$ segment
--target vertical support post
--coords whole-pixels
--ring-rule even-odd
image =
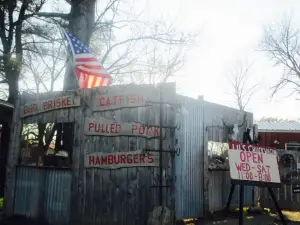
[[[163,139],[162,133],[163,117],[163,107],[162,100],[163,102],[162,90],[163,86],[161,84],[160,89],[160,105],[159,103],[160,111],[160,120],[159,118],[160,124],[160,129],[159,127],[160,132],[159,149],[159,186],[159,205],[162,206],[163,206],[163,189],[162,191],[163,185],[163,172],[162,157]]]
[[[244,185],[242,184],[240,184],[239,200],[239,225],[243,225],[243,214],[244,198]]]
[[[286,222],[283,215],[281,210],[279,206],[274,193],[271,187],[268,187],[268,190],[270,195],[272,199],[276,209],[281,220],[283,225],[286,225]]]
[[[235,188],[235,184],[231,184],[231,187],[227,202],[226,206],[226,210],[230,210],[229,209],[231,202],[232,198]]]

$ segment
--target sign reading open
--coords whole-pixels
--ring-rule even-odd
[[[229,147],[228,153],[230,170],[230,175],[232,180],[248,181],[253,182],[278,183],[281,183],[279,172],[277,157],[277,153],[275,149],[267,147],[261,147],[263,146],[244,144],[240,143],[230,142]]]

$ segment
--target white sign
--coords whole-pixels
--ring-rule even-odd
[[[106,119],[102,117],[98,117],[96,118],[86,118],[85,121],[84,130],[84,134],[86,135],[111,136],[137,136],[141,137],[150,138],[160,137],[159,128],[160,127],[154,127],[146,126],[142,124],[134,123],[121,123],[111,120]]]
[[[67,96],[59,96],[52,99],[43,100],[39,100],[25,105],[21,106],[21,118],[34,115],[40,113],[57,109],[67,108],[80,106],[80,96],[69,95]]]
[[[228,153],[229,159],[230,173],[231,179],[237,180],[250,181],[264,182],[273,183],[281,183],[279,171],[276,151],[272,148],[264,147],[255,145],[251,145],[239,143],[229,143],[229,148]]]
[[[155,167],[159,166],[159,157],[158,153],[144,152],[140,150],[136,151],[126,152],[112,152],[108,153],[98,152],[86,154],[84,159],[85,167],[89,168],[94,167],[105,169],[115,169],[127,167]]]

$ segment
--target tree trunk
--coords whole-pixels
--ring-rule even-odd
[[[69,27],[69,31],[73,34],[89,47],[90,40],[94,25],[95,19],[95,6],[96,0],[71,0],[71,7]],[[64,79],[64,90],[75,90],[79,88],[77,77],[71,64],[69,63],[67,67],[66,72]],[[73,141],[73,126],[67,124],[63,124],[63,134],[62,138],[63,142],[63,148],[68,152],[70,156],[72,155]]]
[[[72,0],[71,3],[70,21],[68,27],[70,32],[73,34],[89,47],[89,44],[94,25],[95,19],[95,6],[96,0]],[[73,90],[78,88],[77,75],[75,74],[71,64],[69,63],[65,76],[64,81],[64,90]]]
[[[0,197],[4,196],[4,186],[6,175],[6,168],[8,156],[8,152],[10,139],[10,135],[11,129],[10,130],[11,123],[10,125],[11,120],[3,124],[1,132],[0,153],[0,162],[1,166],[0,173]],[[18,71],[7,71],[7,74],[10,74],[10,77],[8,85],[9,85],[9,91],[8,102],[14,105],[18,97],[18,80],[14,80],[19,76]]]

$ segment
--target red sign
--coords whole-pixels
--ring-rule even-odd
[[[118,152],[104,153],[100,152],[90,153],[85,155],[85,167],[90,168],[90,167],[94,167],[106,169],[116,169],[126,167],[132,167],[157,166],[159,165],[158,154],[148,153],[147,153],[140,151],[133,151],[129,152]]]
[[[85,123],[84,131],[85,135],[89,135],[110,136],[137,136],[149,138],[158,137],[160,136],[159,129],[159,127],[154,127],[146,126],[141,124],[133,123],[119,123],[115,121],[109,120],[102,117],[98,117],[100,118],[86,118]]]
[[[252,144],[247,144],[236,142],[229,142],[229,149],[236,150],[240,150],[254,152],[258,152],[270,154],[277,155],[277,153],[276,148],[270,147],[261,146]]]
[[[228,153],[229,159],[230,173],[231,179],[240,180],[253,181],[264,182],[281,183],[280,178],[278,165],[277,158],[277,153],[275,148],[253,145],[246,144],[234,142],[229,142],[229,148]]]
[[[55,99],[42,100],[34,102],[30,104],[23,105],[21,108],[21,117],[25,117],[52,110],[66,108],[79,106],[80,104],[80,98],[76,96],[70,95],[68,96],[60,96],[53,98]]]

